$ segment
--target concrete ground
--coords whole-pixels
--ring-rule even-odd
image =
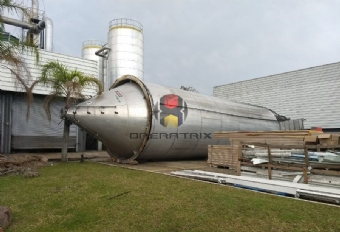
[[[192,160],[170,161],[161,161],[145,162],[141,162],[135,165],[129,164],[120,164],[112,160],[106,151],[88,151],[84,152],[68,152],[68,161],[80,161],[81,155],[82,153],[85,158],[85,162],[95,162],[111,166],[119,167],[137,170],[146,171],[165,174],[169,174],[173,171],[182,170],[200,170],[230,174],[236,174],[235,170],[231,170],[226,168],[221,168],[211,167],[208,165],[206,160]],[[55,153],[20,153],[20,155],[29,155],[40,156],[45,158],[49,161],[60,161],[61,153],[57,152]]]
[[[105,151],[88,151],[84,152],[68,152],[67,155],[69,161],[75,161],[80,160],[82,154],[83,154],[86,160],[95,159],[108,159],[109,157],[108,153]],[[45,158],[49,161],[60,161],[61,157],[61,152],[50,152],[46,153],[15,153],[10,155],[22,155],[39,156]]]
[[[237,171],[223,168],[210,167],[207,163],[206,160],[186,160],[182,161],[168,161],[148,162],[142,163],[135,165],[123,164],[119,164],[112,162],[100,162],[107,165],[138,170],[147,171],[157,173],[165,174],[169,174],[173,171],[182,170],[200,170],[230,174],[236,174],[236,172]]]

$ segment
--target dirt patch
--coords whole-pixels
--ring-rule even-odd
[[[9,175],[19,175],[25,177],[35,177],[40,175],[39,170],[39,168],[44,166],[48,166],[49,164],[45,158],[37,156],[23,155],[7,155],[9,156],[0,155],[0,176]]]

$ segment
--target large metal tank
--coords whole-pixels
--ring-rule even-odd
[[[127,159],[181,159],[207,156],[207,144],[228,144],[226,140],[213,139],[213,133],[217,131],[250,131],[279,130],[279,124],[273,113],[268,109],[261,107],[243,104],[187,91],[165,87],[149,83],[144,83],[137,78],[129,75],[116,80],[108,92],[82,103],[68,110],[65,114],[67,118],[93,135],[105,144],[111,156],[122,160]]]
[[[84,41],[82,45],[82,58],[85,59],[96,61],[98,62],[98,78],[103,84],[104,86],[105,80],[106,60],[102,57],[96,55],[95,53],[104,46],[105,42],[97,40],[86,40],[88,41]],[[107,88],[104,87],[105,91]]]
[[[108,61],[108,85],[111,86],[115,80],[125,75],[133,75],[143,81],[143,30],[142,26],[139,22],[129,19],[116,19],[111,21],[109,25],[108,42],[108,47],[111,49],[109,54]]]

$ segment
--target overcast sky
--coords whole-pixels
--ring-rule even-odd
[[[214,86],[321,65],[340,61],[340,0],[334,0],[194,0],[117,0],[113,1],[105,0],[40,0],[40,7],[54,22],[54,51],[60,53],[80,57],[82,42],[91,39],[107,41],[109,23],[112,19],[127,18],[139,21],[143,25],[144,33],[144,81],[178,88],[182,85],[195,87],[200,93],[211,95]]]

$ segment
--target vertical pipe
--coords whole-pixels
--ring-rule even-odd
[[[35,23],[37,23],[39,16],[39,1],[37,0],[32,0],[32,11],[31,20]],[[40,43],[40,35],[38,34],[33,34],[33,43],[37,46],[39,47]]]
[[[38,19],[39,5],[39,1],[37,0],[32,0],[32,18],[34,19]]]
[[[109,89],[110,86],[108,84],[108,60],[107,58],[103,58],[103,66],[104,64],[103,71],[103,83],[104,91],[110,90]]]
[[[51,19],[47,17],[44,17],[45,25],[45,41],[45,46],[44,46],[46,51],[53,51],[53,23]]]
[[[40,33],[40,48],[43,49],[45,48],[45,30],[42,30]]]
[[[104,64],[105,58],[101,57],[99,57],[98,60],[98,64],[99,68],[98,73],[98,78],[102,83],[103,85],[104,83]]]

